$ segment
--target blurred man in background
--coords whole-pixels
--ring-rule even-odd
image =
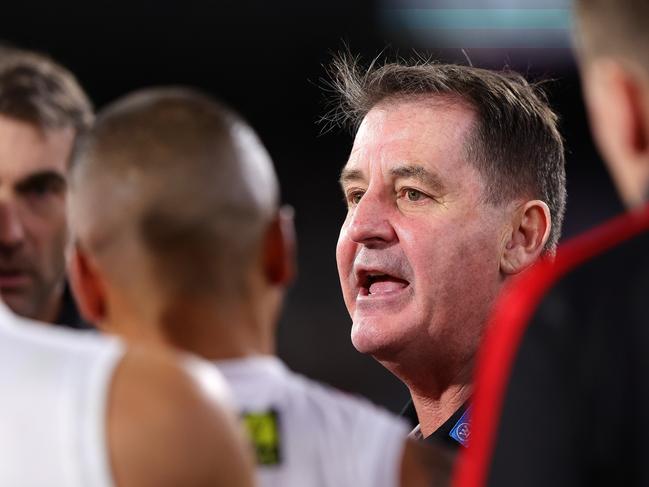
[[[371,405],[323,387],[291,373],[274,355],[275,329],[285,288],[294,274],[292,215],[278,208],[279,188],[270,157],[252,129],[239,116],[202,94],[190,90],[161,88],[137,92],[114,103],[99,114],[96,124],[75,154],[70,181],[70,218],[76,246],[69,273],[84,316],[104,329],[136,341],[165,344],[195,353],[214,362],[230,382],[255,445],[261,485],[273,486],[426,486],[442,484],[449,464],[441,457],[406,439],[407,428],[404,423]]]
[[[361,71],[353,57],[342,57],[333,64],[333,86],[340,95],[340,106],[330,114],[330,121],[348,123],[356,130],[353,148],[339,180],[349,209],[337,245],[337,262],[344,299],[352,319],[351,341],[360,352],[370,354],[408,386],[419,423],[413,434],[418,437],[455,446],[466,443],[470,434],[467,409],[471,394],[474,359],[492,303],[505,282],[534,263],[544,253],[552,253],[559,238],[565,202],[564,152],[556,117],[539,91],[518,75],[454,65],[391,63]]]
[[[125,347],[116,340],[78,334],[71,331],[44,327],[42,322],[82,326],[65,281],[64,249],[67,235],[65,211],[66,173],[74,140],[89,128],[93,117],[90,103],[70,72],[39,54],[4,47],[0,48],[0,295],[0,458],[0,485],[32,487],[109,486],[128,487],[197,486],[213,485],[251,487],[253,483],[249,454],[231,412],[225,410],[226,390],[222,377],[194,362],[182,361],[167,352]],[[43,322],[17,318],[9,308],[17,313]]]
[[[649,34],[646,23],[649,13],[649,3],[643,0],[577,0],[576,5],[577,52],[592,130],[621,196],[631,212],[605,224],[559,249],[555,265],[545,263],[527,275],[500,300],[479,366],[474,438],[458,473],[460,486],[611,486],[648,486],[649,482],[647,434],[649,430],[649,311],[646,303],[649,290],[649,88]]]
[[[93,119],[91,103],[71,73],[45,56],[8,47],[0,47],[0,294],[7,305],[17,314],[44,322],[63,324],[77,328],[86,327],[79,316],[65,279],[64,251],[67,233],[65,207],[66,185],[65,175],[71,150],[76,138],[88,129]]]

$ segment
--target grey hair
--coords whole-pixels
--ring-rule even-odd
[[[0,114],[27,122],[45,129],[54,129],[72,127],[78,135],[89,130],[94,118],[92,103],[72,73],[43,54],[11,47],[0,44]]]

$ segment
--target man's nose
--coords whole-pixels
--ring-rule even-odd
[[[362,197],[354,209],[351,221],[348,230],[349,238],[355,242],[370,246],[379,246],[394,241],[397,236],[390,220],[391,212],[391,207],[387,201],[385,201],[385,196],[376,192],[367,191]]]
[[[13,202],[5,201],[0,201],[0,245],[12,248],[18,246],[23,242],[25,235],[25,231],[23,223],[20,217],[18,209]]]

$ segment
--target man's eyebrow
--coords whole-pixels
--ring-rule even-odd
[[[51,184],[65,188],[66,186],[66,180],[64,175],[56,171],[50,170],[43,170],[31,174],[21,180],[15,185],[16,189],[20,191],[27,190],[34,187]]]
[[[343,168],[339,180],[340,185],[343,186],[347,183],[361,181],[365,179],[363,175],[362,171],[355,169]]]
[[[402,165],[392,168],[390,171],[391,176],[396,179],[399,178],[410,178],[415,179],[427,186],[429,188],[436,192],[444,192],[445,186],[440,177],[422,166],[416,165]]]

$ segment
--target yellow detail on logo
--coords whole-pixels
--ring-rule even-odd
[[[272,465],[277,465],[281,462],[280,451],[280,437],[278,416],[276,411],[267,411],[265,412],[245,412],[242,416],[245,427],[253,443],[255,450],[258,464],[267,466]]]

